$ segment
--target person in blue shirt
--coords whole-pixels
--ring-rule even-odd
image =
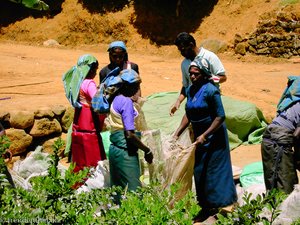
[[[183,32],[178,34],[175,40],[175,44],[180,52],[184,58],[181,64],[182,80],[182,88],[179,95],[177,100],[171,107],[170,112],[169,112],[171,116],[178,110],[182,102],[186,98],[185,93],[186,93],[185,89],[191,84],[189,73],[189,68],[190,64],[194,59],[199,58],[204,58],[209,62],[211,75],[210,79],[217,84],[225,82],[227,78],[224,67],[218,56],[214,53],[208,50],[203,47],[197,47],[196,42],[193,36],[185,32]]]
[[[205,58],[196,58],[190,65],[189,70],[189,74],[192,84],[186,90],[187,101],[185,108],[185,114],[179,126],[174,134],[174,138],[178,139],[185,129],[191,124],[194,135],[194,143],[197,145],[195,153],[194,178],[198,203],[202,209],[195,221],[203,221],[218,211],[218,208],[227,206],[233,204],[237,199],[236,189],[234,184],[231,161],[228,136],[225,123],[225,114],[219,90],[211,79],[211,73],[209,63]]]

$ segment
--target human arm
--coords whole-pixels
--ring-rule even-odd
[[[108,66],[106,66],[100,70],[99,75],[99,84],[102,82],[107,75],[111,71]]]
[[[182,118],[181,122],[179,126],[173,135],[173,138],[177,140],[183,132],[188,126],[189,125],[189,121],[185,113],[184,116]]]
[[[219,89],[214,86],[210,86],[206,101],[208,104],[210,116],[214,118],[211,123],[209,127],[199,136],[196,139],[195,143],[198,144],[204,144],[209,136],[216,132],[220,127],[223,123],[225,119],[225,113],[221,98]]]
[[[298,139],[299,141],[300,137],[300,122],[299,122],[293,134],[294,138]]]
[[[134,146],[144,151],[145,155],[145,160],[150,164],[152,163],[153,159],[153,154],[149,147],[148,147],[142,143],[140,139],[137,136],[134,131],[135,130],[126,130],[125,132],[125,136],[128,142]]]
[[[188,88],[190,86],[191,82],[189,76],[189,66],[191,62],[190,60],[186,59],[184,59],[181,64],[182,82],[182,87],[179,95],[176,101],[171,107],[169,112],[170,116],[173,116],[174,114],[179,108],[181,104],[184,100],[186,96],[186,88]]]
[[[213,79],[215,83],[224,83],[227,79],[226,72],[224,67],[220,59],[215,53],[208,51],[206,52],[205,53],[205,57],[209,57],[207,59],[209,62],[211,66],[211,72],[213,76],[212,81]],[[214,80],[217,79],[217,81]]]
[[[126,139],[130,145],[134,146],[140,149],[145,152],[145,158],[148,163],[152,163],[153,157],[153,155],[151,151],[147,146],[143,144],[139,138],[135,133],[134,117],[137,115],[132,102],[131,98],[123,96],[124,95],[120,95],[115,98],[113,102],[113,106],[112,106],[115,111],[121,115],[124,128],[124,132]]]
[[[224,74],[225,75],[221,74],[223,75],[216,75],[219,79],[219,83],[223,83],[227,80],[227,76]]]
[[[223,83],[227,80],[227,79],[226,75],[219,74],[221,75],[212,75],[210,79],[216,84]]]
[[[173,116],[174,114],[179,108],[181,104],[185,98],[186,97],[185,94],[185,89],[186,88],[182,87],[181,92],[176,101],[171,107],[169,112],[170,116]]]
[[[139,74],[139,68],[137,64],[132,62],[131,63],[131,68],[136,72]]]
[[[94,97],[97,92],[97,86],[94,80],[90,79],[85,79],[87,80],[84,80],[82,84],[82,88],[84,91],[90,98],[91,100]]]
[[[208,136],[209,136],[213,133],[221,126],[225,119],[225,117],[216,117],[213,121],[212,123],[206,131],[199,136],[197,137],[195,142],[197,145],[200,144],[204,144],[206,141]]]

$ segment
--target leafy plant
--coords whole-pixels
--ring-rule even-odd
[[[169,204],[173,199],[178,188],[178,185],[173,185],[170,190],[161,191],[160,185],[152,185],[138,189],[137,192],[128,192],[124,191],[121,196],[121,203],[119,207],[113,207],[102,216],[101,221],[105,223],[120,224],[192,224],[193,217],[199,212],[200,208],[195,199],[194,193],[190,192],[182,199],[178,201],[171,208]]]
[[[8,0],[15,3],[21,4],[26,7],[28,8],[42,11],[43,10],[48,10],[49,8],[49,6],[44,2],[40,0]]]
[[[291,225],[300,225],[300,217],[298,220],[294,221]]]
[[[154,185],[140,188],[135,192],[128,192],[118,187],[98,189],[94,189],[89,192],[85,192],[77,193],[76,186],[83,184],[88,175],[89,170],[84,170],[77,173],[73,172],[74,166],[72,163],[63,176],[57,167],[59,160],[58,151],[63,145],[62,139],[58,139],[53,145],[54,153],[50,158],[50,165],[48,169],[48,175],[32,178],[32,190],[30,191],[20,188],[13,188],[2,187],[0,199],[0,221],[4,223],[9,223],[26,224],[30,223],[39,224],[80,224],[84,225],[89,224],[168,224],[192,224],[192,218],[197,214],[200,209],[196,202],[194,194],[190,191],[182,200],[175,202],[171,208],[169,204],[172,201],[179,186],[174,184],[170,189],[162,191],[159,185]],[[120,201],[116,201],[119,197]]]
[[[0,189],[0,195],[1,193],[2,195],[1,190],[4,186],[8,186],[9,184],[9,183],[5,174],[5,172],[7,169],[5,163],[4,157],[2,157],[5,153],[7,149],[9,149],[11,143],[9,139],[6,135],[2,135],[4,136],[0,136]]]
[[[281,0],[280,4],[285,6],[288,5],[296,4],[300,2],[299,0]]]
[[[236,225],[240,224],[247,225],[256,224],[261,221],[265,225],[269,225],[273,223],[276,218],[280,214],[280,210],[278,208],[280,204],[286,197],[285,193],[277,189],[273,189],[272,191],[267,192],[267,194],[262,196],[263,195],[257,195],[256,199],[251,199],[252,193],[246,193],[243,197],[245,204],[241,206],[237,206],[232,213],[227,213],[225,216],[219,213],[217,216],[218,220],[216,224],[223,225],[229,224],[232,225]],[[262,212],[267,212],[269,217],[263,216]]]

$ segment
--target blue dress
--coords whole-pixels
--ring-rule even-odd
[[[236,202],[237,198],[236,190],[233,178],[230,155],[228,136],[225,123],[223,123],[219,129],[208,137],[204,145],[198,145],[195,154],[194,176],[198,203],[203,208],[216,208],[226,206]],[[216,117],[225,117],[225,114],[219,90],[214,84],[208,82],[199,87],[192,85],[188,88],[187,92],[186,115],[192,125],[195,139],[208,129],[208,128]]]

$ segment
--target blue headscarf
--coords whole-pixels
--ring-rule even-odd
[[[124,50],[126,53],[127,51],[127,49],[125,43],[122,41],[115,41],[111,43],[110,43],[109,47],[107,51],[110,51],[114,48],[120,48]]]
[[[63,83],[66,97],[73,107],[81,108],[81,104],[77,101],[78,99],[81,84],[88,74],[90,70],[91,66],[91,64],[96,63],[98,62],[96,58],[93,56],[89,54],[85,54],[85,55],[80,56],[78,60],[77,65],[74,66],[65,73],[62,78]]]
[[[130,84],[132,83],[141,82],[141,79],[139,75],[135,70],[131,69],[126,69],[122,70],[120,74],[121,78],[123,81],[124,82],[130,83]]]
[[[281,97],[277,106],[277,113],[281,113],[295,103],[300,101],[300,76],[288,76],[288,84]]]

